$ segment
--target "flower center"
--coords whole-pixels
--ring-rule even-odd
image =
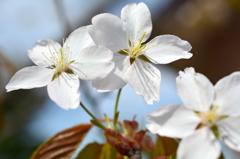
[[[144,31],[141,35],[141,31],[138,31],[138,34],[136,34],[136,37],[133,37],[131,33],[126,37],[128,41],[128,49],[123,49],[117,52],[119,53],[128,56],[130,56],[130,63],[132,64],[134,62],[135,58],[139,58],[147,62],[151,63],[151,62],[147,57],[143,55],[149,47],[149,44],[153,41],[151,41],[147,44],[142,44],[143,40],[146,35],[146,31]],[[153,47],[154,47],[154,45],[150,46]]]
[[[133,39],[132,34],[129,34],[128,38],[127,36],[129,47],[129,49],[125,49],[125,50],[128,54],[129,56],[133,58],[133,57],[137,57],[143,53],[144,51],[144,47],[145,49],[146,45],[142,45],[142,42],[145,36],[146,36],[146,32],[143,32],[140,38],[136,41],[133,41],[136,39]],[[138,31],[138,34],[140,34],[140,31]]]
[[[67,58],[68,53],[65,53],[70,51],[68,51],[69,49],[68,47],[67,50],[62,48],[60,48],[59,53],[56,54],[59,55],[58,58],[54,58],[53,60],[55,60],[55,66],[56,72],[65,72],[65,70],[67,70],[69,64],[68,57]]]
[[[228,117],[227,115],[220,115],[217,113],[218,107],[219,106],[214,105],[216,106],[212,106],[210,110],[207,112],[197,112],[197,114],[202,120],[201,124],[205,126],[207,126],[211,128],[215,126],[219,121]]]
[[[65,72],[70,74],[74,74],[74,73],[68,66],[75,61],[71,61],[71,56],[72,52],[70,52],[70,47],[67,46],[66,48],[61,48],[58,50],[56,50],[56,49],[52,43],[52,41],[51,40],[48,44],[48,48],[51,56],[49,57],[47,57],[42,51],[42,53],[45,57],[47,60],[43,61],[50,63],[50,65],[49,67],[56,70],[56,71],[52,79],[53,80],[59,76],[62,72]],[[63,42],[64,44],[64,40],[63,38]]]
[[[220,136],[219,131],[217,125],[217,124],[219,121],[224,119],[228,117],[227,115],[220,115],[217,113],[218,107],[219,106],[213,105],[208,112],[195,112],[202,120],[200,124],[198,125],[197,129],[201,128],[202,127],[206,126],[210,128],[214,134],[216,138],[220,140],[221,138],[221,134]]]
[[[205,112],[203,112],[199,113],[199,116],[202,120],[202,124],[206,126],[211,127],[216,124],[219,120],[220,118],[218,117],[220,117],[217,113],[217,111],[218,107],[216,106],[211,106],[213,107],[209,110],[211,111]]]

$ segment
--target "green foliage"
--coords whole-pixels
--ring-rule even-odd
[[[149,153],[151,158],[156,158],[160,156],[167,156],[165,157],[169,156],[168,159],[176,159],[174,158],[178,145],[178,144],[174,139],[166,137],[157,136],[157,137],[155,145],[154,151],[153,151]]]
[[[106,143],[103,145],[99,144],[95,142],[88,145],[79,153],[77,158],[75,159],[121,159],[122,157],[118,155],[118,154],[115,148],[113,148],[110,144]]]

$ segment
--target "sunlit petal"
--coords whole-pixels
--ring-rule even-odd
[[[188,59],[192,57],[192,54],[188,52],[191,50],[192,46],[186,41],[182,40],[178,37],[173,35],[161,35],[156,37],[153,40],[148,43],[147,44],[144,55],[148,57],[153,63],[160,64],[167,64],[180,59]]]
[[[147,129],[152,133],[161,135],[162,136],[166,136],[176,138],[181,138],[185,137],[189,135],[195,131],[195,129],[200,122],[200,118],[192,111],[179,104],[169,104],[159,108],[155,111],[147,115],[147,119],[150,123],[146,124]]]
[[[220,155],[221,150],[220,145],[216,139],[213,133],[206,127],[199,129],[187,137],[182,139],[180,143],[177,151],[177,155],[178,159],[218,159],[218,158]]]
[[[186,68],[184,72],[180,71],[178,76],[176,80],[177,86],[177,90],[178,94],[186,107],[191,110],[203,112],[207,112],[212,104],[214,97],[214,88],[212,84],[203,74],[197,73],[195,72],[194,68]]]
[[[34,66],[30,66],[32,67],[27,67],[20,70],[14,75],[6,86],[7,92],[20,89],[28,89],[42,87],[47,85],[50,83],[54,73],[54,71],[55,70],[42,67]]]
[[[161,75],[159,70],[154,66],[150,64],[149,63],[139,59],[136,59],[132,65],[131,65],[126,74],[124,78],[127,83],[129,83],[135,92],[137,94],[141,95],[144,99],[147,104],[153,104],[153,101],[159,101],[160,97],[160,87]]]
[[[129,4],[124,7],[121,12],[121,18],[125,24],[128,34],[131,34],[133,41],[137,41],[140,39],[144,32],[146,32],[146,34],[142,42],[144,42],[150,37],[152,29],[152,23],[151,16],[150,12],[148,8],[144,3],[138,3],[140,4],[131,3],[133,4]]]
[[[240,91],[240,72],[235,72],[221,79],[217,82],[215,86],[216,98],[214,102],[214,106],[215,104],[218,108],[218,112],[223,115],[240,115],[240,97],[239,99]]]
[[[80,98],[79,87],[80,83],[77,75],[62,73],[61,75],[49,84],[47,88],[49,96],[54,102],[62,108],[65,109],[74,109],[78,107],[80,103]]]

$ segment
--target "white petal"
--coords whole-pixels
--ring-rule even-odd
[[[214,100],[214,105],[218,106],[219,108],[218,110],[220,114],[225,115],[239,115],[240,113],[239,105],[240,103],[240,97],[239,99],[240,91],[240,72],[235,72],[219,80],[215,86],[216,98],[215,102]]]
[[[62,108],[65,109],[74,109],[78,107],[80,103],[80,99],[79,86],[80,83],[77,75],[73,74],[62,73],[61,75],[49,84],[47,88],[49,96],[54,102]]]
[[[59,43],[49,40],[38,40],[35,47],[32,47],[28,48],[28,55],[31,60],[37,65],[47,67],[53,65],[53,60],[52,62],[51,57],[54,57],[54,54],[52,53],[59,52],[61,45]]]
[[[143,54],[148,57],[153,63],[160,64],[166,64],[175,61],[179,59],[188,59],[192,57],[192,54],[187,51],[190,51],[192,47],[191,46],[187,41],[182,40],[178,37],[173,35],[162,35],[156,37],[150,42],[147,45],[146,49],[146,53]]]
[[[162,136],[166,136],[174,138],[181,138],[185,137],[193,132],[200,122],[200,118],[192,111],[179,104],[169,104],[159,108],[155,111],[147,115],[147,119],[150,123],[146,125],[147,128],[151,133],[156,134],[156,133]]]
[[[111,60],[113,56],[112,52],[108,49],[102,46],[93,46],[83,49],[77,56],[75,62],[72,63],[69,67],[73,69],[73,71],[77,73],[80,79],[87,80],[94,80],[101,79],[107,76],[113,68],[114,66],[114,62],[110,61]]]
[[[129,83],[135,92],[137,94],[141,95],[144,99],[147,104],[153,104],[153,101],[159,101],[160,97],[160,87],[161,75],[159,70],[154,66],[140,59],[136,59],[132,65],[131,65],[126,74],[124,78],[127,83]]]
[[[95,44],[89,34],[87,30],[87,26],[83,26],[75,30],[71,33],[67,39],[64,44],[64,48],[69,47],[70,47],[70,51],[72,52],[72,59],[74,60],[77,54],[79,54],[84,48],[95,45]]]
[[[150,36],[152,29],[152,25],[151,16],[150,12],[148,8],[144,3],[138,3],[140,4],[131,3],[133,4],[129,4],[124,7],[121,12],[121,18],[125,23],[126,28],[128,33],[131,33],[134,40],[132,41],[138,41],[141,37],[144,31],[145,33],[146,31],[146,35],[144,38],[143,42],[145,42]],[[139,31],[141,32],[138,32]]]
[[[93,25],[88,27],[88,31],[94,42],[98,45],[102,45],[110,49],[114,53],[119,51],[122,49],[127,49],[128,47],[128,45],[127,34],[125,30],[124,25],[121,19],[114,15],[106,13],[102,14],[99,14],[92,18],[92,23]]]
[[[218,158],[220,155],[221,150],[220,145],[211,131],[206,127],[199,129],[187,137],[182,139],[182,140],[179,145],[177,152],[178,159],[218,159]]]
[[[126,84],[126,83],[123,78],[125,75],[127,70],[129,69],[130,65],[130,61],[128,56],[114,56],[112,60],[115,64],[115,66],[113,70],[104,78],[100,80],[96,80],[92,82],[92,86],[100,92],[104,92],[111,91],[117,89],[119,89],[125,86]]]
[[[190,67],[192,68],[187,68],[186,67],[185,72],[180,71],[178,76],[176,80],[177,86],[177,90],[178,94],[183,102],[187,108],[196,111],[204,112],[208,111],[213,101],[214,97],[214,88],[211,82],[204,75],[195,72],[194,68]]]
[[[220,145],[221,145],[222,151],[223,154],[225,159],[239,159],[240,157],[240,151],[236,151],[228,147],[223,141],[219,141]]]
[[[240,151],[240,120],[240,116],[236,116],[234,117],[229,117],[225,119],[224,119],[218,123],[218,128],[221,135],[222,139],[226,145],[232,149],[237,150],[235,151]]]
[[[42,87],[48,85],[51,81],[55,70],[42,67],[34,66],[30,66],[32,67],[26,67],[20,70],[12,77],[10,81],[6,86],[7,92],[14,90],[23,89],[28,89]]]

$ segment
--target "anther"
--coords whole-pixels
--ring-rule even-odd
[[[140,33],[140,31],[137,32]]]
[[[154,47],[154,45],[151,46]]]

